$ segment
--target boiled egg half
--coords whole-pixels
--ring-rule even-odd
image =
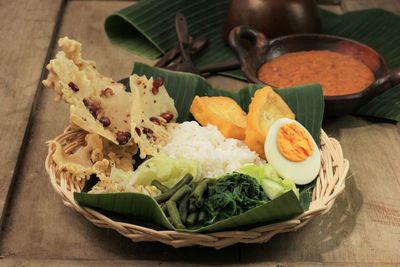
[[[271,163],[281,177],[290,179],[295,183],[301,185],[311,182],[318,174],[321,162],[319,149],[310,133],[298,122],[294,120],[286,118],[283,118],[276,121],[271,127],[267,135],[264,146],[266,159],[270,163]]]

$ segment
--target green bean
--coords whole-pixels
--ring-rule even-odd
[[[182,223],[185,224],[186,224],[186,221],[188,213],[189,199],[190,193],[187,193],[183,198],[179,205],[179,212],[181,219]]]
[[[207,178],[207,184],[210,186],[215,185],[217,180],[218,179],[211,178]]]
[[[207,213],[206,212],[203,208],[199,213],[198,218],[198,223],[201,224],[205,222]]]
[[[193,212],[196,211],[197,208],[195,202],[196,202],[195,199],[194,199],[190,197],[189,198],[189,212]]]
[[[193,178],[193,176],[189,174],[186,174],[176,185],[164,193],[161,194],[153,198],[159,203],[161,203],[166,201],[176,192],[183,186],[186,184],[189,184]]]
[[[186,221],[186,225],[188,226],[192,226],[196,225],[198,216],[199,213],[197,212],[193,212],[189,214]]]
[[[190,173],[188,173],[175,185],[174,186],[172,189],[175,188],[179,188],[185,184],[189,184],[192,181],[193,177]]]
[[[194,190],[198,183],[196,182],[192,182],[190,185],[192,190]]]
[[[189,185],[185,184],[177,191],[173,194],[169,200],[177,202],[184,196],[188,193],[191,192],[191,189]]]
[[[172,220],[173,224],[176,228],[181,229],[185,228],[185,227],[182,223],[181,218],[180,220],[180,215],[177,208],[176,203],[176,202],[169,200],[166,203],[166,205],[168,209],[169,214]]]
[[[171,190],[166,192],[159,195],[154,197],[154,198],[158,203],[162,203],[166,201],[171,197],[174,192],[175,194],[175,190]]]
[[[151,183],[151,185],[155,186],[156,187],[163,193],[164,193],[169,190],[171,190],[166,186],[162,184],[162,183],[157,180],[153,180]]]
[[[201,208],[203,206],[204,202],[204,198],[202,198],[198,199],[196,202],[195,200],[195,204],[197,208]]]
[[[203,180],[203,181],[199,183],[196,187],[193,192],[193,196],[197,199],[201,198],[206,190],[207,188],[207,180]]]
[[[195,204],[197,208],[199,208],[203,205],[204,199],[203,195],[207,189],[207,179],[205,179],[199,183],[194,190],[191,195],[191,199],[193,199]]]

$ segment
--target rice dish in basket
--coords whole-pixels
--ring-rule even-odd
[[[232,172],[240,167],[250,164],[261,165],[265,164],[265,161],[261,159],[256,152],[250,151],[243,141],[231,138],[225,138],[218,130],[216,126],[210,124],[203,128],[195,121],[180,123],[171,133],[168,142],[162,149],[169,155],[174,158],[178,158],[182,157],[192,159],[199,161],[202,167],[201,177],[218,177],[226,173]]]

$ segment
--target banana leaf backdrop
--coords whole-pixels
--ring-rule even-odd
[[[227,9],[231,0],[221,0],[217,1],[203,0],[192,1],[186,0],[143,0],[124,9],[117,11],[105,19],[105,30],[111,41],[133,52],[145,57],[155,59],[162,55],[176,43],[174,20],[176,12],[180,12],[184,14],[187,20],[190,35],[197,37],[206,37],[209,41],[207,47],[195,55],[193,60],[198,67],[235,58],[233,52],[223,40],[221,34]],[[320,10],[323,33],[341,36],[353,39],[372,47],[384,56],[388,61],[390,68],[400,66],[400,17],[389,12],[379,9],[364,10],[346,13],[340,16],[324,10]],[[400,84],[385,92],[357,110],[355,114],[371,116],[400,121]],[[220,73],[221,74],[245,80],[243,73],[239,70]]]

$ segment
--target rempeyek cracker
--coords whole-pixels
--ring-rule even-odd
[[[50,145],[54,145],[56,148],[53,157],[54,160],[60,168],[67,170],[79,179],[85,178],[92,174],[96,174],[101,179],[109,177],[112,167],[115,167],[124,171],[133,171],[132,160],[132,155],[137,152],[137,146],[119,146],[103,138],[96,134],[87,134],[85,137],[86,145],[80,147],[71,153],[67,153],[62,149],[62,145],[56,141],[49,141]]]
[[[47,79],[43,81],[45,87],[54,89],[57,95],[56,101],[61,99],[70,104],[70,122],[91,133],[96,133],[116,144],[123,145],[128,144],[131,136],[130,129],[130,110],[132,100],[131,93],[126,91],[125,86],[112,80],[98,73],[94,61],[83,60],[81,56],[81,44],[66,37],[59,39],[58,45],[62,47],[63,51],[58,52],[55,59],[51,60],[47,67],[49,73]]]
[[[160,148],[165,145],[168,140],[169,131],[175,123],[178,114],[174,105],[174,101],[168,94],[164,86],[164,77],[157,77],[157,81],[152,78],[148,79],[144,76],[139,77],[139,76],[135,74],[130,77],[130,86],[132,93],[131,124],[132,137],[134,142],[138,144],[140,151],[140,157],[144,159],[146,155],[151,155],[153,156],[158,153]]]

